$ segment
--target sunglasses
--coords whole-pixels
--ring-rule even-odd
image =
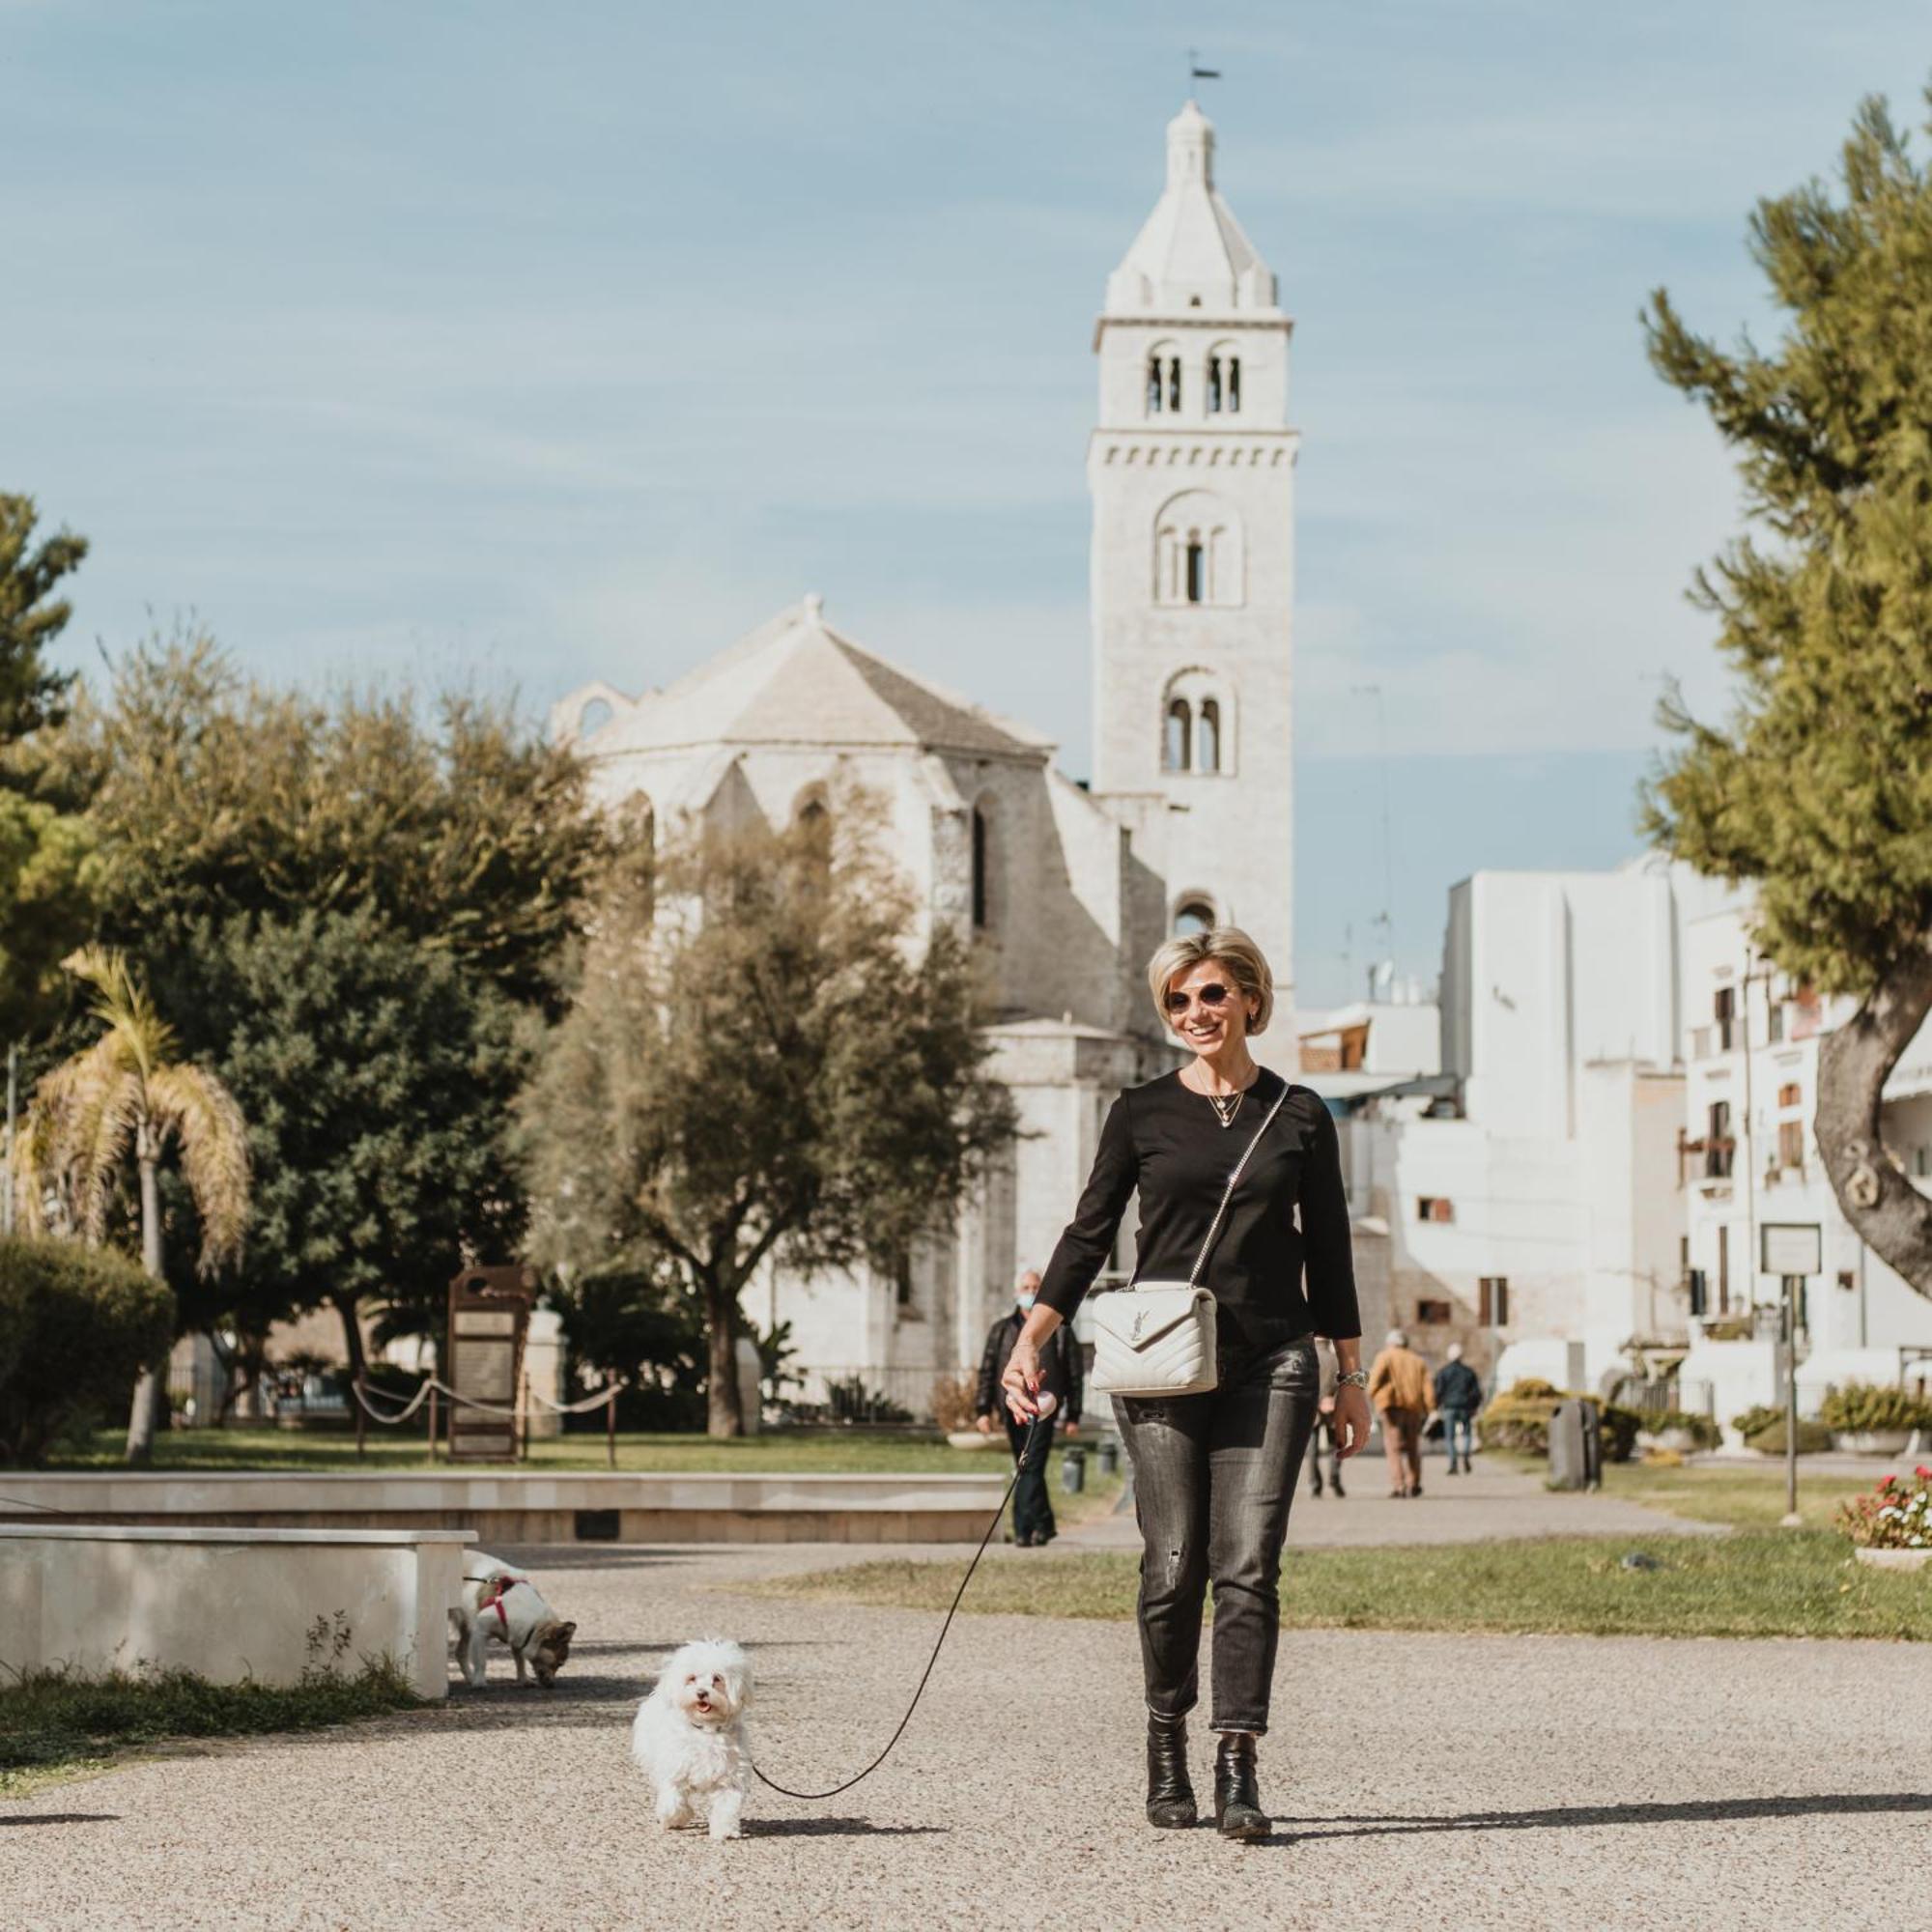
[[[1170,991],[1164,998],[1165,1010],[1178,1015],[1185,1011],[1195,1003],[1210,1010],[1220,1009],[1234,996],[1234,989],[1222,983],[1210,983],[1202,987],[1193,996],[1184,991]]]

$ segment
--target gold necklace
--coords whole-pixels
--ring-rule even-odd
[[[1231,1127],[1248,1090],[1244,1088],[1231,1094],[1225,1095],[1210,1094],[1207,1095],[1214,1109],[1222,1128]]]

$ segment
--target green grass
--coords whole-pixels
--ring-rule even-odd
[[[0,1690],[0,1796],[20,1796],[47,1783],[106,1766],[118,1751],[165,1741],[309,1730],[416,1707],[423,1702],[395,1669],[378,1664],[352,1678],[316,1674],[299,1686],[215,1685],[185,1671],[123,1673],[89,1679],[59,1671],[31,1672]]]
[[[1786,1511],[1786,1472],[1781,1461],[1759,1466],[1732,1464],[1689,1464],[1679,1467],[1649,1465],[1637,1463],[1605,1465],[1604,1493],[1692,1520],[1746,1528],[1777,1526]],[[1841,1501],[1873,1486],[1887,1465],[1877,1464],[1868,1478],[1852,1472],[1806,1474],[1801,1462],[1798,1510],[1808,1527],[1829,1528]]]
[[[1478,1544],[1292,1551],[1285,1569],[1282,1597],[1285,1623],[1293,1627],[1510,1634],[1932,1638],[1932,1577],[1878,1572],[1856,1564],[1845,1542],[1829,1532],[1741,1532],[1729,1537],[1532,1539]],[[966,1595],[966,1611],[1122,1620],[1134,1614],[1138,1557],[1111,1553],[988,1557]],[[890,1560],[770,1582],[767,1592],[906,1608],[944,1610],[957,1585],[957,1565]],[[1638,1549],[1657,1561],[1654,1570],[1626,1571],[1620,1558]]]
[[[968,1473],[1008,1463],[1001,1449],[976,1453],[952,1450],[943,1440],[905,1432],[854,1430],[807,1435],[781,1432],[719,1440],[695,1434],[619,1434],[616,1463],[620,1470],[678,1472],[720,1470],[838,1473]],[[370,1428],[365,1458],[358,1459],[352,1432],[260,1429],[171,1430],[156,1437],[154,1468],[202,1471],[412,1469],[431,1467],[420,1427],[406,1435]],[[544,1470],[600,1470],[608,1466],[605,1435],[588,1432],[531,1441],[527,1467]],[[84,1449],[56,1457],[48,1466],[60,1468],[122,1468],[125,1431],[97,1431]]]

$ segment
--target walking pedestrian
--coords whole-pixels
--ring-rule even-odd
[[[1379,1414],[1390,1473],[1392,1500],[1422,1495],[1420,1442],[1422,1431],[1432,1405],[1433,1389],[1428,1365],[1422,1356],[1409,1349],[1405,1331],[1392,1329],[1371,1367],[1368,1379],[1369,1394]]]
[[[1054,1430],[1064,1421],[1068,1440],[1075,1436],[1082,1407],[1082,1366],[1080,1350],[1069,1329],[1057,1330],[1040,1352],[1041,1385],[1056,1397],[1056,1414],[1041,1426],[1035,1458],[1018,1473],[1013,1495],[1013,1542],[1020,1548],[1045,1547],[1058,1533],[1045,1477]],[[1041,1278],[1036,1269],[1021,1272],[1015,1288],[1015,1308],[992,1323],[983,1350],[976,1397],[977,1425],[983,1435],[991,1432],[996,1411],[1004,1416],[1012,1455],[1019,1462],[1028,1435],[1027,1426],[1000,1405],[1000,1382],[1027,1317],[1036,1305]]]
[[[1328,1485],[1339,1499],[1345,1496],[1341,1465],[1343,1458],[1336,1426],[1336,1394],[1331,1388],[1320,1399],[1308,1458],[1313,1494],[1319,1499],[1324,1492],[1322,1459],[1324,1452],[1329,1459]]]
[[[1257,1788],[1257,1739],[1265,1732],[1279,1631],[1279,1556],[1321,1389],[1314,1336],[1332,1339],[1338,1361],[1337,1426],[1345,1458],[1362,1447],[1370,1429],[1337,1126],[1320,1095],[1256,1065],[1247,1042],[1268,1025],[1275,992],[1267,962],[1246,933],[1220,927],[1170,939],[1151,959],[1148,980],[1160,1019],[1195,1056],[1187,1065],[1121,1094],[1106,1118],[1091,1176],[1002,1378],[1009,1407],[1023,1419],[1036,1413],[1046,1342],[1072,1314],[1108,1260],[1128,1200],[1139,1193],[1135,1279],[1201,1282],[1215,1298],[1216,1378],[1211,1390],[1170,1397],[1116,1397],[1115,1414],[1131,1461],[1143,1548],[1137,1615],[1149,1719],[1147,1818],[1160,1828],[1192,1826],[1198,1809],[1186,1763],[1186,1717],[1196,1702],[1205,1593],[1213,1584],[1211,1729],[1218,1735],[1213,1817],[1224,1836],[1252,1839],[1270,1830]]]
[[[1464,1359],[1463,1346],[1456,1342],[1447,1349],[1445,1366],[1434,1376],[1435,1405],[1442,1416],[1449,1476],[1459,1472],[1459,1442],[1461,1473],[1470,1473],[1474,1417],[1482,1404],[1482,1382]]]

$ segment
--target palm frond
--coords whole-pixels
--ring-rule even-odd
[[[22,1137],[23,1204],[31,1225],[44,1228],[46,1197],[53,1194],[77,1232],[90,1239],[99,1239],[104,1230],[107,1208],[137,1118],[130,1108],[138,1103],[139,1075],[126,1063],[117,1037],[109,1034],[40,1079],[28,1107]]]
[[[62,963],[68,972],[95,989],[92,1010],[111,1038],[118,1037],[129,1056],[146,1075],[168,1063],[178,1044],[173,1030],[161,1016],[145,985],[136,978],[123,952],[90,945],[75,952]]]
[[[152,1123],[163,1140],[171,1136],[178,1142],[183,1175],[194,1199],[204,1228],[198,1268],[205,1276],[240,1255],[249,1215],[251,1171],[245,1120],[231,1094],[215,1075],[192,1064],[183,1063],[155,1067],[146,1081],[146,1099]]]

